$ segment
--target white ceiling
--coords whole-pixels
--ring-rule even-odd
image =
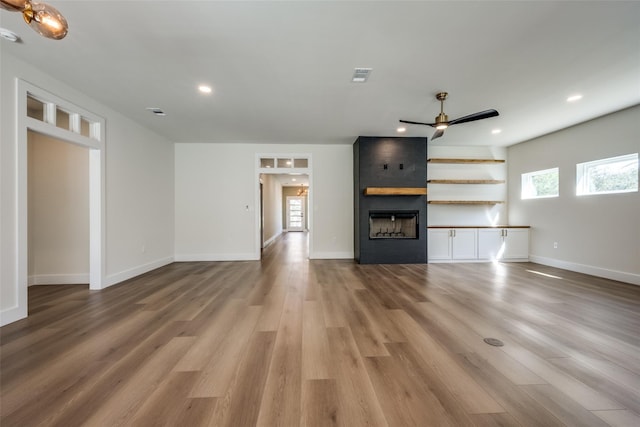
[[[495,107],[501,116],[451,127],[435,144],[468,145],[510,145],[640,103],[640,2],[437,1],[317,1],[274,2],[268,1],[81,1],[47,0],[66,16],[71,30],[63,41],[45,40],[26,26],[19,14],[1,10],[0,25],[21,35],[21,43],[2,42],[2,52],[9,52],[175,142],[352,143],[358,135],[397,135],[398,118],[431,122],[440,110],[434,94],[445,89],[450,94],[444,108],[450,119]],[[363,85],[350,82],[354,67],[373,67],[369,81]],[[411,126],[405,136],[431,136],[433,128]],[[206,82],[215,89],[212,95],[202,96],[196,88]],[[166,117],[155,117],[144,108],[157,106],[166,112]],[[583,100],[570,104],[565,99],[573,93],[583,93]],[[490,133],[495,127],[503,130],[498,136]]]

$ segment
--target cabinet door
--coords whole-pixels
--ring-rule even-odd
[[[452,259],[459,260],[477,259],[477,229],[452,229],[453,235],[451,239],[452,243]]]
[[[504,229],[504,235],[505,247],[503,259],[528,259],[529,255],[529,229]]]
[[[433,260],[447,260],[451,259],[451,246],[450,229],[428,229],[428,259]]]
[[[504,241],[503,238],[503,229],[478,229],[478,258],[481,259],[491,260],[500,259],[502,256],[505,248],[503,246]]]

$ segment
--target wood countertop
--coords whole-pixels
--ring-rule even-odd
[[[460,229],[463,228],[531,228],[527,225],[507,225],[485,226],[475,226],[465,225],[461,226],[457,225],[435,225],[433,226],[427,226],[427,228],[442,229],[447,229],[456,228]]]

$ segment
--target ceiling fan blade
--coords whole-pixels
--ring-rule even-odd
[[[433,135],[431,139],[432,140],[433,140],[440,137],[444,134],[444,129],[438,129],[440,130],[436,130],[436,131]]]
[[[420,125],[435,126],[435,123],[428,123],[411,121],[403,120],[399,120],[399,122],[403,123]]]
[[[449,126],[456,124],[464,123],[479,120],[497,116],[500,114],[496,110],[492,109],[475,113],[449,121]]]

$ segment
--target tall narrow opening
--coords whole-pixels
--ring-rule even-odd
[[[105,137],[105,119],[23,80],[17,79],[16,86],[17,133],[14,141],[17,155],[16,181],[17,185],[17,210],[15,218],[16,240],[15,252],[17,256],[13,294],[14,300],[10,309],[3,311],[3,323],[9,323],[27,316],[28,310],[27,290],[29,279],[29,255],[28,164],[28,134],[32,132],[82,147],[88,155],[88,175],[87,180],[89,191],[89,283],[91,289],[101,289],[103,285],[104,269],[105,264],[104,253],[105,217],[104,213],[105,163],[103,152]]]
[[[73,284],[89,284],[90,261],[89,214],[89,149],[29,130],[27,135],[28,143],[27,151],[28,161],[28,285]]]
[[[256,196],[258,199],[256,205],[261,207],[257,211],[256,221],[258,234],[257,239],[259,246],[257,258],[261,258],[263,249],[267,247],[285,233],[290,232],[301,232],[299,239],[303,239],[307,248],[304,253],[309,253],[312,246],[312,185],[311,160],[309,155],[258,155],[256,168],[257,176]]]

